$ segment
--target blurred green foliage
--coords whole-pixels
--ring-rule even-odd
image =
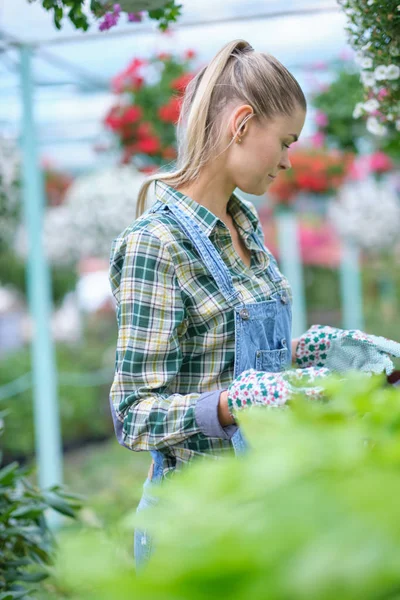
[[[12,252],[6,249],[0,252],[0,286],[6,285],[14,288],[20,292],[23,296],[26,296],[26,264]],[[51,274],[53,301],[56,305],[60,304],[66,293],[75,289],[77,279],[77,274],[75,269],[70,267],[62,267],[58,266],[51,269]]]
[[[312,99],[313,106],[325,114],[328,118],[327,124],[319,129],[327,136],[328,143],[334,147],[344,151],[348,151],[357,152],[359,139],[367,134],[365,122],[353,118],[353,112],[355,105],[363,100],[363,88],[360,82],[360,76],[358,72],[346,70],[338,70],[334,80],[327,90],[315,94]]]
[[[105,354],[105,348],[94,344],[69,346],[62,344],[56,345],[56,358],[58,370],[60,374],[58,390],[63,443],[65,449],[96,439],[102,439],[113,434],[113,428],[108,401],[109,392],[113,374],[113,353]],[[9,410],[3,442],[3,450],[9,458],[13,457],[21,459],[34,453],[33,398],[31,386],[28,390],[2,401],[1,406]],[[31,361],[29,348],[6,354],[0,362],[0,387],[14,381],[31,370]],[[94,377],[86,378],[92,372]],[[108,370],[108,377],[104,377]]]
[[[364,89],[360,79],[360,72],[348,67],[336,69],[334,80],[326,90],[314,94],[312,98],[312,105],[327,116],[327,125],[319,125],[318,130],[325,135],[329,146],[340,150],[358,153],[362,150],[362,146],[366,141],[372,146],[385,152],[395,160],[400,160],[400,134],[393,128],[389,135],[380,138],[368,132],[365,120],[360,118],[353,118],[353,112],[356,104],[364,101]]]
[[[42,581],[49,576],[48,565],[52,564],[54,556],[55,540],[46,517],[46,511],[51,508],[60,514],[75,518],[82,505],[82,499],[59,486],[55,486],[41,491],[28,480],[29,469],[20,467],[17,462],[5,463],[0,452],[0,546],[1,550],[0,571],[0,599],[5,600],[14,600],[22,598],[34,598],[34,584]],[[0,435],[4,432],[3,421],[4,412],[0,412]]]
[[[221,596],[229,600],[298,600],[370,600],[398,598],[400,589],[400,523],[398,517],[400,450],[400,390],[386,386],[383,377],[354,374],[341,381],[335,377],[326,382],[327,402],[314,403],[299,397],[292,401],[289,409],[253,409],[241,414],[241,425],[253,448],[239,459],[233,457],[218,461],[198,461],[173,476],[153,492],[160,497],[159,505],[135,516],[135,524],[149,529],[156,541],[155,552],[141,577],[134,576],[131,556],[121,543],[123,532],[120,528],[106,534],[98,527],[71,533],[65,532],[61,538],[55,578],[60,594],[56,597],[84,600],[116,600],[141,597],[151,600],[204,600]]]

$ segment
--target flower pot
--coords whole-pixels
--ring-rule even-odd
[[[167,4],[167,0],[119,0],[118,3],[120,6],[122,11],[129,13],[134,13],[142,11],[147,11],[161,8]],[[114,4],[110,0],[100,0],[101,5],[105,5]]]

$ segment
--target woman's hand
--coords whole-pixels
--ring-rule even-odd
[[[296,365],[302,367],[324,367],[340,373],[350,370],[357,370],[372,373],[381,373],[385,371],[387,375],[391,374],[395,368],[390,356],[400,358],[400,343],[386,338],[367,334],[359,330],[344,330],[328,326],[314,325],[301,336],[295,355]]]
[[[281,406],[297,394],[302,394],[311,399],[323,399],[325,390],[319,384],[319,379],[326,377],[330,374],[329,369],[309,367],[302,369],[292,369],[276,373],[248,369],[238,376],[227,389],[227,401],[229,412],[233,416],[239,411],[254,406]]]
[[[295,365],[296,363],[296,353],[299,341],[300,341],[300,338],[294,338],[296,339],[292,339],[291,345],[292,355],[292,364]]]
[[[218,418],[222,427],[225,427],[229,425],[235,424],[235,421],[233,417],[230,413],[228,407],[228,394],[227,389],[220,394],[220,398],[218,406]]]

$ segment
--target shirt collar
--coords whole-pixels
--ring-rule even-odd
[[[155,191],[156,199],[165,203],[176,203],[183,212],[197,222],[208,238],[217,224],[221,224],[223,222],[209,210],[188,196],[178,191],[168,184],[160,180],[156,180]],[[256,231],[258,219],[244,201],[233,192],[228,203],[229,211],[237,226],[244,232],[246,237]]]

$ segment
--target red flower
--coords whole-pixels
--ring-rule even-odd
[[[147,138],[148,137],[152,135],[153,135],[153,129],[151,123],[144,121],[139,124],[136,130],[136,134],[139,139]]]
[[[176,158],[177,154],[177,153],[176,149],[172,146],[168,146],[162,150],[162,158],[167,159],[172,159]]]
[[[122,117],[122,122],[124,125],[127,124],[135,123],[140,119],[142,118],[143,112],[142,114],[142,109],[138,106],[132,105],[134,106],[127,107],[124,111]]]
[[[168,60],[173,56],[169,53],[165,52],[161,52],[157,54],[157,58],[160,60]]]
[[[142,173],[150,175],[157,171],[157,168],[158,167],[149,165],[150,166],[146,166],[142,167],[139,169]]]
[[[136,58],[130,63],[129,63],[128,67],[125,69],[124,74],[129,75],[136,74],[139,68],[147,64],[147,62],[148,61]]]
[[[121,118],[121,113],[120,108],[119,106],[115,106],[110,109],[110,110],[107,115],[104,121],[104,122],[106,126],[114,131],[118,131],[120,128],[122,123]]]
[[[144,81],[142,76],[138,75],[138,71],[143,65],[147,64],[147,61],[140,59],[134,59],[128,66],[127,68],[113,78],[111,86],[113,92],[118,94],[128,89],[135,91],[141,88]]]
[[[138,141],[136,146],[138,151],[139,152],[150,155],[155,154],[160,151],[160,139],[156,136],[149,136],[149,137],[142,139]]]
[[[158,115],[160,119],[166,122],[170,122],[175,124],[178,121],[182,103],[182,99],[174,97],[170,100],[168,104],[160,107],[158,111]]]
[[[171,88],[183,93],[185,90],[190,81],[193,79],[194,75],[190,73],[186,73],[175,79],[170,84]]]
[[[185,58],[190,60],[196,56],[196,52],[192,49],[188,49],[184,54],[184,56]]]

